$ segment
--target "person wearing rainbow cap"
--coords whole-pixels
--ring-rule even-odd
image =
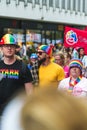
[[[3,77],[1,81],[0,82],[0,110],[1,112],[4,106],[14,94],[22,88],[22,86],[26,88],[25,89],[27,93],[31,92],[33,87],[32,84],[32,77],[30,72],[27,66],[28,65],[26,65],[20,60],[16,59],[15,55],[16,49],[18,46],[16,40],[14,36],[10,34],[6,34],[1,38],[0,45],[0,46],[3,52],[3,58],[0,62],[0,73],[4,74],[3,75]]]
[[[71,95],[78,97],[87,97],[87,79],[86,78],[82,76],[82,71],[83,65],[80,59],[72,59],[69,64],[69,77],[64,79],[64,80],[61,81],[58,87],[59,90],[62,90],[68,94]]]
[[[61,82],[62,78],[63,80],[65,76],[63,68],[50,60],[52,56],[52,47],[51,47],[47,45],[43,45],[39,46],[37,54],[38,55],[38,59],[40,64],[39,71],[39,86],[43,88],[44,87],[48,87],[50,86],[58,88],[57,87],[57,86],[60,80]]]

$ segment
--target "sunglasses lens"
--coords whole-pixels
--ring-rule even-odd
[[[38,52],[39,55],[42,55],[42,52]]]
[[[42,52],[38,53],[41,55],[42,55]]]

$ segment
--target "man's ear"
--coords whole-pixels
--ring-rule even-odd
[[[47,53],[46,56],[47,58],[51,58],[50,57]]]

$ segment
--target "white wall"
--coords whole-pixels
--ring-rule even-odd
[[[86,17],[84,13],[80,14],[82,13],[79,13],[75,14],[75,12],[71,12],[69,11],[65,12],[64,10],[61,11],[57,9],[54,11],[53,12],[53,8],[49,8],[49,10],[46,10],[48,9],[44,6],[41,10],[39,5],[34,6],[36,7],[34,8],[33,8],[31,3],[28,3],[28,6],[24,6],[24,2],[20,2],[20,4],[16,6],[15,3],[15,1],[11,1],[11,3],[10,4],[6,4],[6,0],[1,0],[0,5],[0,18],[5,17],[20,19],[24,19],[39,20],[47,21],[52,22],[66,23],[71,24],[83,25],[87,25],[87,15]]]

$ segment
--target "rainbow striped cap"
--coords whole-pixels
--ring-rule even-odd
[[[41,45],[40,47],[39,45],[38,51],[43,51],[51,57],[52,55],[52,47],[47,45]]]
[[[69,68],[76,67],[80,68],[82,70],[83,65],[80,59],[72,59],[69,64]]]
[[[5,34],[1,39],[0,44],[1,46],[6,44],[10,45],[8,44],[12,44],[18,46],[16,40],[16,39],[13,35],[9,34]]]

